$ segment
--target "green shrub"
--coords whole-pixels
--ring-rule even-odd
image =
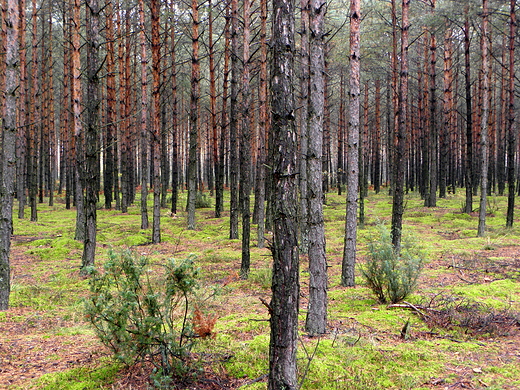
[[[196,195],[195,206],[196,209],[201,208],[210,208],[211,206],[211,201],[209,197],[204,193],[197,191]]]
[[[194,266],[191,257],[179,263],[172,259],[168,260],[164,266],[164,273],[152,280],[151,275],[157,275],[157,272],[152,273],[147,258],[134,255],[129,249],[119,253],[109,252],[109,259],[105,264],[103,273],[90,269],[90,295],[86,301],[85,308],[86,316],[102,343],[110,349],[118,360],[128,365],[145,360],[153,362],[161,374],[166,377],[182,374],[188,367],[187,356],[194,339],[189,332],[187,318],[189,300],[197,286],[198,271]]]
[[[405,237],[402,242],[400,254],[396,253],[392,244],[391,235],[387,227],[383,225],[379,226],[380,235],[378,240],[368,244],[368,256],[366,264],[360,269],[368,285],[375,294],[381,303],[396,303],[406,298],[413,290],[416,286],[422,267],[422,259],[419,251],[410,239]]]

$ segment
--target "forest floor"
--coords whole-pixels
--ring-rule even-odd
[[[405,215],[405,227],[425,249],[427,258],[416,292],[405,302],[397,306],[379,305],[359,276],[357,288],[346,289],[339,286],[345,206],[340,197],[330,195],[326,206],[327,251],[329,267],[329,333],[320,338],[307,337],[303,330],[304,316],[300,322],[300,377],[303,389],[325,388],[338,389],[520,389],[520,236],[518,227],[511,231],[501,228],[501,205],[490,214],[489,233],[486,238],[474,238],[477,215],[466,216],[457,209],[459,198],[433,209],[423,208],[419,199],[409,198]],[[114,364],[109,352],[97,339],[84,320],[81,301],[88,295],[88,282],[77,272],[82,248],[68,238],[73,231],[66,221],[75,214],[59,206],[42,207],[38,223],[16,222],[11,259],[13,288],[11,309],[0,313],[0,389],[150,389],[150,367],[142,366],[126,369]],[[206,311],[218,316],[214,339],[204,340],[195,355],[201,357],[202,367],[195,381],[176,383],[178,389],[265,389],[267,369],[268,313],[262,301],[269,301],[270,258],[268,249],[252,248],[252,272],[248,281],[239,280],[240,240],[226,240],[228,219],[213,219],[211,209],[197,210],[199,227],[193,234],[182,229],[183,216],[164,216],[165,242],[155,245],[138,241],[149,234],[124,222],[127,217],[115,211],[100,216],[99,262],[104,261],[107,247],[129,246],[142,255],[161,258],[196,253],[202,271],[201,282],[206,292],[219,288],[219,295],[207,304]],[[388,219],[388,198],[375,196],[367,202],[367,226],[359,233],[360,263],[365,262],[367,242],[373,239],[377,221]],[[308,284],[307,259],[301,256],[301,312],[306,313]],[[129,216],[138,224],[138,211]],[[112,228],[119,233],[115,236],[108,231]],[[411,325],[403,334],[406,322]],[[90,383],[76,388],[77,383]]]

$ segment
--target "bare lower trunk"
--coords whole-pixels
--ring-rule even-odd
[[[272,15],[272,37],[271,41],[272,53],[271,86],[272,128],[272,140],[274,147],[272,176],[273,184],[272,204],[273,226],[273,267],[271,313],[270,326],[271,324],[269,360],[268,390],[284,389],[289,390],[297,390],[297,368],[296,363],[299,293],[298,221],[296,208],[297,198],[296,130],[294,113],[295,109],[293,83],[295,45],[294,38],[294,0],[274,0]]]

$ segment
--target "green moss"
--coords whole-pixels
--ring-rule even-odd
[[[43,390],[98,390],[102,388],[108,388],[109,385],[114,382],[121,367],[118,363],[107,363],[106,365],[96,368],[84,367],[80,367],[58,373],[46,374],[39,378],[35,383],[35,388]]]

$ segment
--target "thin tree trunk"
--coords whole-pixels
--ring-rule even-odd
[[[489,97],[489,92],[490,88],[489,81],[488,32],[488,0],[482,0],[483,7],[482,18],[482,37],[481,41],[482,61],[482,105],[481,128],[481,137],[480,141],[481,149],[481,191],[478,230],[477,236],[481,237],[485,235],[486,225],[486,210],[487,202],[488,180],[488,137]]]
[[[296,363],[299,293],[299,275],[297,195],[297,159],[294,92],[293,88],[294,78],[295,34],[294,9],[294,0],[274,0],[272,14],[272,32],[271,45],[272,49],[271,88],[272,128],[274,152],[272,176],[273,184],[273,244],[272,248],[273,260],[272,294],[271,309],[268,390],[284,389],[289,390],[297,390],[297,368]]]
[[[147,204],[148,196],[148,178],[149,174],[148,159],[148,153],[149,141],[147,123],[148,101],[148,77],[147,73],[148,61],[146,43],[145,27],[144,4],[144,0],[140,0],[139,3],[140,28],[141,62],[141,229],[148,229],[149,225]]]
[[[213,39],[213,6],[210,0],[208,3],[209,23],[208,41],[209,57],[210,87],[210,124],[212,136],[212,153],[213,157],[212,166],[214,172],[215,182],[215,217],[220,219],[222,210],[220,199],[223,195],[223,186],[221,185],[220,178],[219,144],[217,120],[217,110],[216,103],[217,97],[216,93],[215,56],[215,43]]]
[[[105,127],[105,142],[104,165],[104,175],[103,188],[105,199],[105,208],[110,209],[112,206],[114,186],[114,153],[116,149],[114,144],[116,140],[115,136],[116,132],[116,84],[115,76],[114,47],[114,33],[113,20],[114,14],[112,1],[107,3],[106,26],[107,52],[106,62],[107,70],[107,98],[106,113],[107,123]]]
[[[161,161],[161,154],[160,143],[161,139],[160,118],[161,113],[160,108],[160,54],[159,18],[160,16],[160,2],[157,0],[151,0],[150,4],[151,18],[151,37],[152,59],[152,75],[153,83],[152,87],[153,113],[152,123],[153,127],[152,133],[153,167],[153,211],[152,234],[152,243],[161,243],[160,217],[161,215]]]
[[[299,172],[299,184],[300,200],[299,204],[300,226],[300,247],[299,249],[301,253],[308,253],[309,247],[309,214],[308,206],[309,202],[308,181],[308,172],[307,165],[309,161],[308,156],[309,132],[309,114],[308,112],[310,104],[309,100],[310,96],[309,92],[310,84],[309,79],[310,75],[309,62],[310,64],[309,43],[310,14],[311,0],[301,0],[300,4],[301,8],[301,27],[300,34],[301,38],[300,51],[300,94],[299,105],[300,117],[299,132],[300,145]]]
[[[72,24],[73,28],[72,33],[72,44],[73,48],[72,57],[72,89],[73,111],[74,128],[75,150],[76,162],[74,170],[74,178],[75,182],[76,222],[75,239],[84,242],[86,235],[85,229],[86,227],[85,219],[83,181],[84,175],[82,171],[85,165],[85,156],[83,136],[83,125],[81,115],[82,110],[81,101],[81,73],[80,50],[80,0],[74,0],[72,18],[73,16]]]
[[[19,9],[17,0],[7,0],[7,8],[3,16],[6,22],[5,65],[5,90],[3,110],[3,124],[2,157],[0,168],[0,310],[7,310],[9,306],[10,284],[10,266],[9,259],[12,230],[12,214],[15,188],[16,160],[17,112],[17,91],[20,83],[19,66],[19,44],[18,37]]]
[[[242,246],[241,269],[241,278],[246,279],[249,273],[250,265],[250,226],[251,220],[250,203],[251,181],[251,121],[249,113],[251,109],[250,70],[250,4],[250,0],[243,0],[243,56],[242,89],[242,111],[240,157],[240,195],[242,219]]]
[[[350,11],[350,66],[349,119],[347,153],[347,198],[345,232],[341,282],[342,286],[349,287],[355,286],[354,272],[356,259],[357,213],[359,176],[358,165],[359,151],[358,147],[359,141],[359,125],[360,115],[359,111],[360,101],[360,29],[360,2],[357,0],[352,0]]]
[[[260,0],[260,17],[261,21],[260,44],[260,73],[259,96],[259,129],[257,171],[257,186],[258,190],[255,195],[256,208],[257,212],[257,239],[259,248],[265,247],[265,190],[266,182],[265,178],[266,172],[265,168],[266,160],[266,149],[265,145],[268,128],[267,73],[267,4],[267,0]]]
[[[430,159],[429,170],[429,177],[430,181],[429,186],[429,193],[426,194],[425,201],[425,207],[436,207],[438,180],[438,145],[439,139],[437,119],[436,74],[436,57],[437,43],[435,33],[431,31],[430,35],[429,58],[430,56],[429,68],[429,112],[430,116],[429,121],[429,133],[430,131],[429,146],[430,151],[429,154]],[[432,14],[434,14],[436,1],[432,0]]]
[[[18,34],[20,53],[19,59],[20,61],[20,75],[19,98],[18,123],[18,133],[16,139],[17,167],[17,181],[18,215],[18,219],[23,219],[25,214],[26,194],[26,183],[27,179],[26,174],[27,149],[26,134],[27,132],[26,127],[28,123],[28,108],[26,104],[26,100],[28,96],[28,88],[26,54],[25,36],[26,22],[26,4],[25,0],[18,0],[19,15],[18,24]]]
[[[238,101],[239,89],[238,85],[239,69],[238,36],[239,31],[238,10],[238,0],[231,0],[231,79],[230,114],[230,199],[230,239],[238,239],[239,196],[238,181],[239,176],[238,151],[237,139],[238,135],[239,111]]]
[[[466,156],[465,179],[466,191],[465,212],[469,214],[473,211],[473,176],[474,178],[473,169],[473,112],[472,105],[471,82],[470,40],[469,21],[469,6],[465,6],[465,13],[464,36],[465,77],[465,88],[466,110]]]
[[[172,194],[171,213],[176,215],[177,211],[178,192],[179,182],[179,174],[178,174],[180,165],[178,159],[178,104],[177,81],[176,58],[176,51],[175,24],[173,19],[171,25],[171,75],[172,95],[171,99],[172,121],[172,148],[171,152],[172,164]],[[175,14],[175,2],[171,1],[170,8],[173,16]]]
[[[198,145],[197,141],[199,120],[198,115],[198,105],[200,90],[199,82],[200,76],[199,53],[199,27],[198,4],[197,0],[192,0],[192,62],[190,112],[189,148],[188,185],[188,229],[195,230],[195,205],[196,195],[197,173],[197,149]]]
[[[30,126],[28,146],[28,162],[29,200],[31,211],[31,215],[30,220],[34,222],[38,220],[37,205],[37,188],[38,184],[37,169],[38,141],[41,125],[40,108],[40,90],[38,86],[39,81],[38,79],[39,57],[37,53],[37,46],[38,42],[37,33],[37,7],[36,0],[32,0],[32,42],[31,87],[31,100],[30,104],[31,110],[31,115],[30,119],[33,124]]]
[[[516,137],[516,132],[515,95],[515,42],[517,21],[515,8],[516,4],[516,0],[511,0],[510,7],[510,22],[509,45],[509,81],[508,122],[508,146],[507,150],[508,162],[508,201],[506,223],[506,227],[512,227],[514,219],[515,193],[515,173],[516,169],[515,165]]]
[[[380,110],[381,100],[380,81],[378,78],[375,82],[375,130],[374,128],[375,134],[373,138],[373,150],[374,156],[373,160],[374,168],[374,173],[372,179],[373,184],[375,193],[378,194],[380,190],[381,180],[381,108]]]
[[[216,194],[216,202],[218,205],[218,209],[222,212],[224,208],[223,205],[223,189],[226,176],[227,137],[229,124],[227,108],[228,96],[229,65],[230,59],[230,6],[229,1],[226,1],[226,19],[224,29],[225,42],[224,43],[224,55],[223,78],[222,95],[221,118],[220,150],[219,153],[219,173]]]

